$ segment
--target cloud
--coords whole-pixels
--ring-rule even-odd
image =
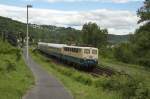
[[[144,0],[43,0],[49,2],[49,3],[60,2],[104,2],[117,3],[126,3],[131,2],[142,1]],[[32,0],[35,1],[44,1],[42,0]]]
[[[88,22],[95,22],[102,28],[107,28],[111,34],[127,34],[130,32],[132,32],[138,27],[137,22],[139,18],[136,15],[136,14],[129,11],[116,10],[100,9],[88,11],[64,11],[47,9],[31,8],[29,10],[29,21],[30,23],[39,24],[54,25],[58,26],[71,27],[78,29],[81,29],[83,24],[87,23]],[[11,18],[22,22],[26,22],[26,8],[4,5],[0,5],[0,16],[3,16]]]

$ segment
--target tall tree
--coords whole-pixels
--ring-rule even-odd
[[[150,0],[145,0],[143,7],[142,7],[138,10],[137,15],[141,17],[140,18],[139,23],[143,22],[147,22],[142,26],[140,26],[140,28],[136,30],[136,31],[133,37],[133,40],[131,41],[133,46],[134,46],[134,53],[137,59],[138,61],[139,59],[139,63],[141,63],[143,65],[149,66],[150,68],[150,27],[149,29],[150,25]]]
[[[96,23],[92,23],[90,22],[88,23],[83,25],[82,31],[83,35],[82,38],[83,36],[83,40],[84,44],[92,45],[93,46],[97,47],[101,47],[105,45],[107,41],[107,37],[108,31],[105,29],[101,29]]]
[[[146,21],[150,21],[150,0],[145,0],[144,5],[144,6],[140,8],[137,12],[137,13],[140,18],[139,23]]]

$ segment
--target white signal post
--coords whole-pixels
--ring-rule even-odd
[[[27,49],[26,54],[27,54],[26,57],[28,61],[29,55],[29,48],[28,50],[29,46],[29,38],[28,34],[29,36],[28,25],[28,8],[32,8],[32,5],[27,5],[27,27],[26,40],[26,49],[27,47],[26,51]]]

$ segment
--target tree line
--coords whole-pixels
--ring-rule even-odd
[[[138,8],[137,14],[140,18],[140,21],[139,19],[138,23],[142,23],[145,25],[140,26],[135,32],[133,35],[132,34],[128,43],[124,43],[120,44],[116,47],[114,49],[114,56],[117,60],[128,63],[132,63],[139,64],[145,66],[150,67],[150,0],[145,0],[144,3],[144,4],[139,10]]]

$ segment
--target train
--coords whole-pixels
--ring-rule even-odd
[[[52,43],[38,42],[38,50],[39,50],[49,55],[56,57],[56,58],[61,60],[67,62],[74,64],[76,66],[88,69],[96,67],[98,64],[98,48],[90,47],[73,46],[72,46],[65,44],[58,44]]]

